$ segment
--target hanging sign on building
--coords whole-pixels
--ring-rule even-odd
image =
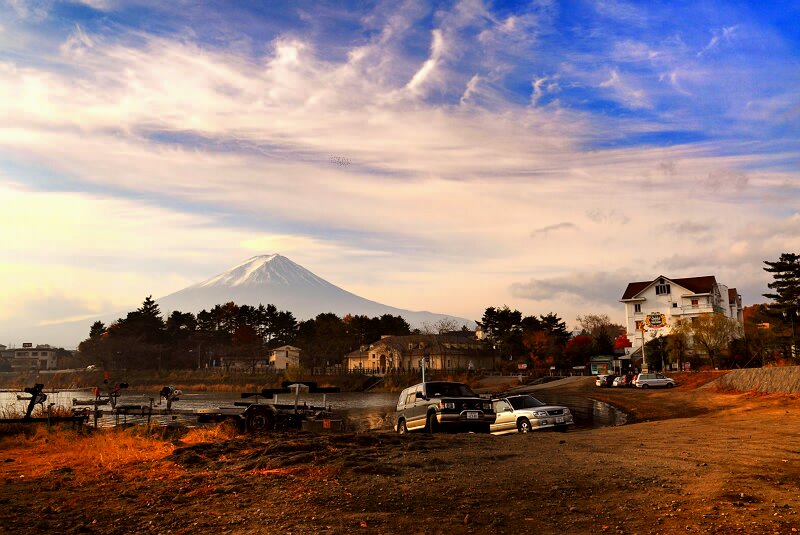
[[[645,319],[646,326],[652,328],[662,328],[667,326],[667,320],[666,315],[659,312],[648,313]]]

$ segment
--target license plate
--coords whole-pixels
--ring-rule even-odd
[[[470,411],[471,412],[467,412],[466,415],[467,419],[477,419],[479,418],[479,414],[478,412]]]
[[[564,418],[562,417],[557,417],[556,419],[556,423],[564,423]]]

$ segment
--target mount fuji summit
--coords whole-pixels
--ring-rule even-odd
[[[389,306],[366,299],[335,286],[287,258],[278,254],[255,256],[223,273],[157,300],[162,312],[166,316],[172,310],[196,313],[204,309],[209,310],[216,305],[233,301],[238,305],[249,305],[253,306],[273,304],[280,310],[290,311],[298,320],[312,319],[321,313],[333,313],[341,317],[348,314],[372,317],[388,314],[401,316],[414,328],[448,318],[472,328],[475,321],[457,317],[423,311],[410,311]]]

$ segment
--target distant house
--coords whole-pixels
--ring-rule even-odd
[[[268,361],[269,366],[277,370],[285,370],[290,367],[298,367],[300,363],[300,357],[301,349],[290,345],[285,345],[271,350]]]
[[[266,354],[262,353],[257,356],[228,356],[223,358],[222,365],[230,369],[245,370],[256,371],[254,370],[271,371],[283,372],[289,367],[299,367],[301,348],[286,345],[268,351]]]
[[[35,348],[29,347],[14,350],[14,356],[11,362],[12,371],[51,370],[57,368],[57,351],[49,346],[43,345]]]
[[[433,370],[471,370],[490,369],[494,367],[495,353],[479,340],[473,331],[458,331],[452,333],[437,335],[384,336],[378,341],[360,348],[346,355],[345,361],[348,371],[380,374],[420,370],[422,357],[426,358],[426,368]]]
[[[671,278],[659,275],[655,280],[629,283],[620,301],[625,304],[627,336],[633,346],[625,351],[632,355],[641,352],[645,331],[662,335],[669,335],[678,321],[690,320],[704,313],[719,313],[743,323],[743,311],[742,300],[736,289],[718,283],[714,276],[707,276],[684,278]]]
[[[12,362],[14,357],[14,349],[8,349],[7,346],[0,344],[0,371],[10,371]]]

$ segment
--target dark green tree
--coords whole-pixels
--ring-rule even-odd
[[[89,338],[94,339],[98,339],[106,332],[106,328],[103,322],[99,321],[95,321],[91,326],[89,334]]]
[[[800,255],[792,253],[783,253],[777,261],[764,261],[767,267],[763,269],[772,274],[774,281],[767,285],[774,292],[762,294],[776,302],[774,306],[779,312],[788,311],[795,312],[800,306]]]
[[[522,314],[517,310],[511,310],[507,305],[502,308],[488,307],[485,311],[481,320],[476,322],[483,330],[487,341],[498,353],[498,357],[507,359],[520,355],[524,352],[522,341]]]

